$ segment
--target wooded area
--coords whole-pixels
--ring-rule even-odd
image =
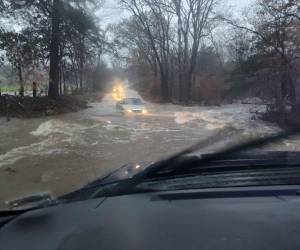
[[[159,95],[162,101],[171,101],[187,104],[193,102],[209,104],[215,104],[230,100],[232,101],[246,97],[259,97],[273,109],[284,114],[289,109],[298,110],[300,103],[299,95],[300,21],[300,0],[257,0],[248,11],[248,15],[237,18],[223,11],[227,3],[213,0],[121,0],[121,5],[133,15],[115,27],[118,38],[128,50],[129,55],[127,59],[129,74],[133,81],[137,82],[140,90],[147,91],[151,88],[150,95],[155,96]]]
[[[108,70],[101,57],[107,47],[105,39],[105,33],[100,27],[95,12],[101,5],[100,1],[88,0],[75,0],[71,1],[57,0],[50,1],[44,0],[32,0],[16,1],[0,0],[0,9],[2,18],[0,28],[0,47],[2,60],[2,64],[9,62],[15,70],[18,77],[20,88],[20,95],[24,95],[24,73],[30,73],[28,74],[49,72],[47,89],[49,98],[56,99],[61,95],[69,90],[75,91],[92,90],[100,90],[107,76]]]
[[[109,25],[105,30],[101,29],[96,12],[103,4],[98,0],[74,0],[70,1],[60,0],[20,0],[16,1],[0,0],[0,9],[2,17],[0,28],[0,44],[2,64],[10,63],[18,76],[21,96],[24,91],[24,73],[35,71],[48,72],[48,94],[53,100],[69,90],[96,90],[101,88],[110,71],[102,57],[104,53],[110,53],[113,62],[118,62],[139,91],[161,102],[213,104],[236,101],[248,97],[258,97],[269,106],[270,111],[279,113],[298,112],[300,105],[299,90],[300,82],[300,0],[259,0],[254,3],[244,16],[231,15],[225,1],[209,0],[119,0],[120,7],[131,15],[125,15],[122,21]],[[18,30],[8,29],[7,21],[18,25]]]

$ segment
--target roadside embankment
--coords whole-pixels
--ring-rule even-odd
[[[63,96],[55,100],[48,97],[35,97],[37,98],[29,97],[12,96],[10,95],[0,97],[0,116],[10,118],[10,117],[23,118],[33,118],[46,116],[50,116],[67,113],[74,112],[87,108],[89,102],[100,102],[105,94],[101,92],[96,93],[89,93],[74,95]]]

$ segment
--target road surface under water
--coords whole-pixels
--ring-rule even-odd
[[[88,109],[75,113],[44,118],[19,120],[15,119],[7,123],[4,119],[0,119],[0,181],[1,185],[0,196],[0,204],[11,199],[38,192],[50,191],[56,196],[79,188],[91,181],[112,171],[127,163],[152,162],[181,150],[213,134],[220,129],[226,129],[232,132],[233,137],[240,138],[247,136],[254,137],[263,134],[275,132],[280,130],[273,125],[253,119],[253,115],[250,111],[261,107],[250,105],[235,104],[218,107],[185,107],[169,104],[164,105],[148,103],[149,115],[143,116],[116,114],[114,101],[111,94],[107,94],[101,103],[92,103]],[[284,141],[272,146],[276,150],[299,150],[298,139]],[[129,89],[128,96],[137,98],[138,94]],[[213,145],[208,151],[214,150]]]

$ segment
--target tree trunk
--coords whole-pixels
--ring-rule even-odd
[[[162,99],[163,102],[167,102],[169,99],[169,94],[168,81],[168,77],[165,73],[164,69],[162,68],[160,68],[160,91]]]
[[[84,66],[84,52],[85,50],[84,45],[84,41],[85,39],[84,38],[85,36],[84,33],[80,39],[79,56],[79,79],[80,91],[84,90],[83,89],[83,82]]]
[[[79,80],[79,88],[81,92],[83,89],[83,65],[81,61],[80,65]]]
[[[102,48],[100,48],[98,49],[97,58],[97,63],[94,73],[92,87],[94,91],[102,90],[102,86],[98,86],[98,81],[99,73],[101,69],[101,60],[102,52]]]
[[[284,71],[283,73],[282,71],[281,76],[280,89],[280,93],[278,103],[278,109],[281,114],[285,113],[286,111],[286,107],[285,102],[287,95],[286,77],[285,72]]]
[[[24,95],[24,84],[23,79],[22,68],[20,64],[18,67],[19,84],[20,88],[19,91],[19,95],[23,97]]]
[[[171,100],[178,100],[177,92],[176,75],[176,71],[174,69],[174,65],[176,64],[176,60],[172,57],[170,58],[169,69],[169,93]]]
[[[189,51],[188,47],[189,41],[187,31],[185,31],[184,37],[184,41],[183,62],[182,69],[183,79],[181,85],[182,86],[181,89],[182,98],[181,99],[183,103],[187,104],[189,99],[189,94],[190,90],[189,88],[190,84],[189,79]]]
[[[185,73],[184,89],[183,94],[184,92],[184,96],[183,100],[184,104],[188,104],[190,101],[191,90],[192,80],[192,76],[188,70]]]
[[[183,56],[183,51],[182,34],[183,24],[182,20],[182,16],[181,11],[182,13],[181,7],[182,9],[182,4],[181,0],[177,0],[179,1],[174,1],[176,9],[176,13],[178,20],[177,34],[178,38],[178,80],[177,89],[179,93],[176,96],[177,99],[178,97],[179,102],[183,102],[183,68],[182,64]]]
[[[63,60],[61,63],[61,69],[60,73],[61,81],[61,94],[63,95],[67,94],[66,91],[66,83],[65,68],[65,63]]]
[[[63,95],[62,88],[62,64],[60,64],[60,68],[59,81],[59,95],[62,96]]]
[[[296,90],[292,75],[292,70],[289,65],[287,69],[287,81],[289,89],[289,93],[292,109],[293,111],[297,111],[298,107],[297,108],[297,103]]]
[[[59,0],[53,0],[52,13],[52,32],[51,36],[50,55],[50,66],[49,81],[49,85],[48,96],[53,99],[57,99],[59,96],[59,76],[60,72],[59,67],[59,47],[60,43],[59,39],[60,33],[59,28],[60,30],[59,9]]]
[[[154,86],[152,90],[152,94],[157,95],[159,91],[158,90],[159,82],[159,78],[158,73],[157,66],[155,63],[154,68]]]

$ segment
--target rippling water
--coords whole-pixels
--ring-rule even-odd
[[[183,149],[213,134],[218,130],[223,129],[231,132],[226,141],[231,140],[240,140],[246,137],[254,137],[279,131],[279,128],[273,125],[259,120],[255,120],[251,111],[265,109],[261,106],[236,104],[217,107],[184,107],[169,104],[163,105],[148,103],[149,115],[145,116],[124,116],[115,112],[115,103],[111,95],[107,94],[101,103],[92,103],[90,108],[79,112],[49,118],[21,120],[15,119],[8,123],[4,119],[0,120],[0,181],[4,189],[0,189],[0,201],[2,201],[31,193],[50,190],[56,195],[71,191],[127,163],[151,162]],[[300,150],[299,140],[295,138],[284,141],[271,146],[271,150]],[[128,89],[128,96],[137,97],[137,92]],[[214,145],[209,145],[209,152],[214,150]]]

